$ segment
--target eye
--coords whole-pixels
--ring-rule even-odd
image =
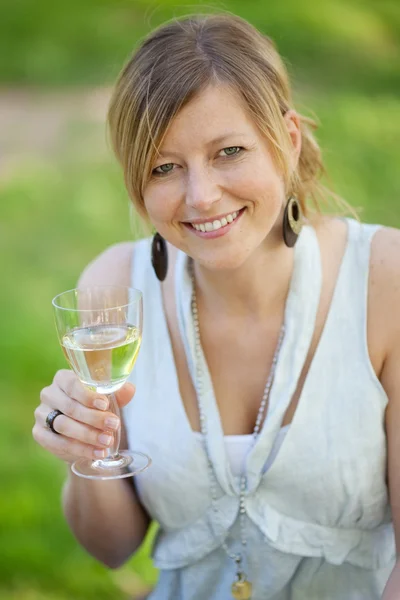
[[[243,149],[242,147],[237,146],[233,146],[231,147],[227,147],[221,150],[220,155],[224,155],[227,157],[238,155]]]
[[[170,173],[173,169],[174,167],[174,163],[167,163],[157,167],[153,170],[153,174],[163,175],[166,174]]]

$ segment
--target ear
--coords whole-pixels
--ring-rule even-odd
[[[291,166],[293,170],[296,169],[298,162],[301,150],[302,140],[300,119],[296,111],[291,109],[285,113],[284,118],[288,131],[290,137],[292,142],[292,161]]]

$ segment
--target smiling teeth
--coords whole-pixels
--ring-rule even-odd
[[[214,220],[213,222],[209,222],[198,224],[191,223],[196,230],[204,232],[208,232],[220,229],[228,224],[233,222],[237,217],[240,211],[236,211],[227,215],[219,220]]]

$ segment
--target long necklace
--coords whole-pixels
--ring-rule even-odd
[[[245,502],[245,496],[247,488],[247,478],[244,467],[240,479],[239,506],[239,515],[241,542],[243,549],[242,553],[231,553],[225,541],[221,544],[228,557],[235,562],[236,577],[231,587],[232,597],[237,600],[250,600],[252,595],[252,585],[243,569],[243,557],[247,542],[245,535],[245,517],[246,513]],[[203,374],[201,366],[201,344],[199,322],[193,263],[191,261],[192,296],[191,307],[195,334],[196,378],[195,384],[199,411],[201,434],[206,441],[207,426],[203,401]],[[284,323],[281,329],[270,372],[263,393],[253,432],[252,446],[254,446],[259,434],[267,403],[285,330]],[[205,442],[211,495],[211,504],[214,511],[218,513],[217,502],[217,482],[207,445]]]

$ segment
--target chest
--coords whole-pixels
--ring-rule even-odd
[[[243,320],[224,318],[205,312],[199,305],[200,340],[210,375],[223,429],[225,435],[250,434],[253,430],[277,348],[285,311],[285,299],[275,308],[274,313],[257,320],[250,315]],[[333,231],[324,231],[320,239],[322,283],[314,330],[299,379],[281,425],[289,425],[295,414],[308,373],[328,321],[347,241],[346,227]],[[191,429],[200,432],[200,420],[197,400],[177,320],[173,275],[163,288],[163,303],[179,385],[181,397]],[[382,368],[383,354],[378,341],[379,332],[374,329],[375,318],[369,312],[367,321],[368,339],[368,350],[373,368],[378,376]],[[268,410],[267,400],[264,417]]]
[[[206,359],[223,428],[224,435],[239,435],[252,433],[259,412],[260,406],[273,365],[274,356],[279,357],[279,341],[284,315],[284,306],[273,320],[262,323],[247,321],[240,324],[236,322],[235,327],[221,326],[209,318],[201,329],[201,345]],[[172,317],[168,321],[172,347],[176,368],[181,398],[191,427],[195,431],[200,431],[200,421],[196,394],[188,367],[185,352],[176,321]],[[313,338],[296,391],[286,413],[282,426],[291,422],[297,406],[305,380],[323,330],[330,299],[326,298],[321,303]],[[268,410],[267,402],[264,417]]]

